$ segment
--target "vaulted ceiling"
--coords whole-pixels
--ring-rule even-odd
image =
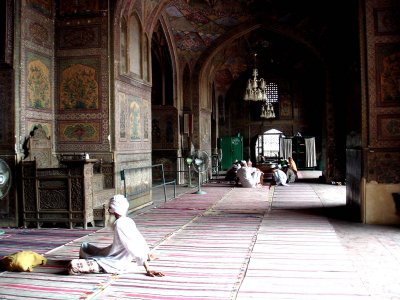
[[[357,8],[356,1],[275,0],[173,0],[166,6],[165,10],[174,39],[180,61],[193,66],[208,55],[212,56],[217,87],[226,86],[254,64],[253,54],[257,52],[257,64],[276,71],[282,69],[300,74],[306,72],[311,59],[327,62],[342,54],[343,48],[347,48],[347,57],[349,57],[349,48],[359,42],[352,40],[355,33],[348,28],[356,28],[357,20]]]

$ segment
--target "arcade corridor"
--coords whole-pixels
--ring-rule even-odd
[[[178,197],[132,214],[138,226],[151,246],[159,256],[159,260],[152,262],[153,267],[166,273],[164,278],[151,278],[144,276],[143,269],[131,274],[115,275],[106,274],[78,276],[68,276],[62,271],[66,261],[78,255],[77,250],[82,240],[106,244],[111,242],[109,228],[92,228],[86,232],[81,230],[65,230],[57,238],[70,234],[70,240],[46,252],[44,246],[48,243],[54,243],[53,237],[60,229],[43,229],[47,234],[38,238],[40,230],[8,229],[0,237],[0,248],[12,250],[6,241],[23,232],[24,242],[14,242],[14,247],[25,247],[45,254],[49,261],[45,267],[36,267],[33,273],[18,273],[2,272],[0,278],[0,299],[7,299],[90,299],[400,299],[400,284],[396,278],[400,265],[400,230],[396,227],[369,225],[347,221],[344,214],[345,186],[298,182],[286,187],[247,189],[234,187],[224,182],[204,184],[205,195],[192,194],[193,189],[180,188]],[[72,238],[74,232],[78,235]]]

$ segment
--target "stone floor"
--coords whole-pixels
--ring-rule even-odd
[[[400,299],[400,227],[377,225],[370,225],[346,221],[342,216],[337,208],[337,214],[331,212],[328,218],[342,244],[345,248],[353,263],[355,268],[363,282],[375,299]],[[340,208],[340,204],[345,204],[345,186],[323,185],[314,184],[313,186],[325,206],[328,206]]]

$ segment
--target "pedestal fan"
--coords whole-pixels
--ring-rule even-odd
[[[196,150],[193,156],[193,168],[198,174],[198,191],[194,192],[194,194],[206,194],[206,192],[201,190],[201,180],[203,175],[207,173],[211,166],[211,163],[209,155],[206,151],[198,150]]]
[[[4,198],[8,193],[10,189],[11,185],[11,170],[7,163],[4,160],[0,159],[0,200]],[[0,234],[3,234],[4,232],[5,231],[0,230]]]
[[[7,163],[4,160],[0,159],[0,200],[5,197],[8,193],[11,186],[11,170]]]

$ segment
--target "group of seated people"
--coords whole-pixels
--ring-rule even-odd
[[[279,165],[274,165],[272,166],[273,170],[273,176],[275,181],[277,185],[287,185],[287,183],[292,183],[296,181],[298,174],[297,167],[295,162],[292,157],[288,157],[288,164],[283,167],[278,164]]]
[[[229,181],[235,181],[236,185],[239,186],[250,188],[254,187],[261,186],[263,182],[263,172],[257,168],[255,168],[243,160],[241,161],[235,161],[231,167],[227,172],[225,179]]]
[[[231,167],[227,171],[225,179],[229,181],[235,181],[237,186],[241,185],[243,187],[251,188],[263,185],[264,178],[264,174],[259,168],[255,168],[250,165],[245,161],[238,161],[236,160]],[[295,162],[292,157],[288,157],[288,165],[282,169],[282,166],[278,164],[271,164],[271,168],[273,173],[273,182],[277,185],[282,185],[286,186],[290,183],[296,182],[297,174],[297,167]]]

